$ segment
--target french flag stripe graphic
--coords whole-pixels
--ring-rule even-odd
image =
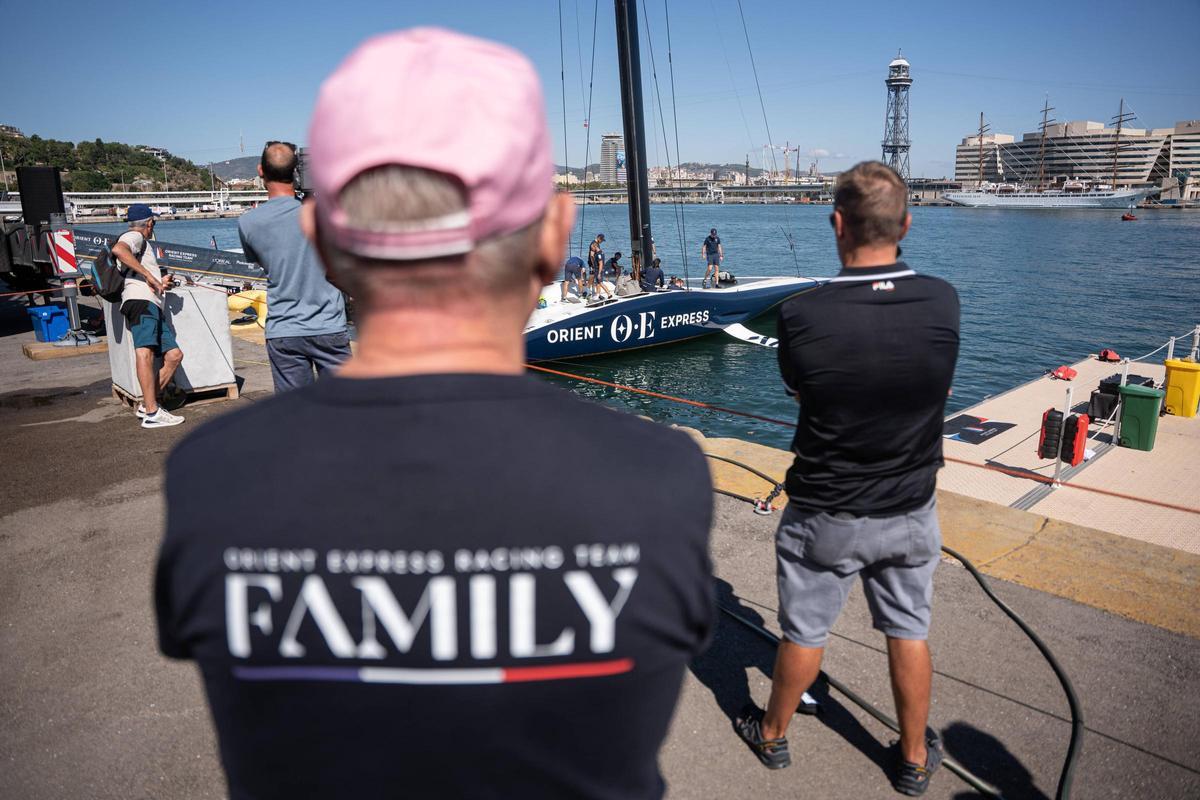
[[[603,677],[631,672],[634,666],[632,658],[535,667],[415,669],[375,667],[255,666],[237,666],[232,669],[235,678],[248,681],[316,681],[372,683],[378,684],[445,685],[495,684]]]

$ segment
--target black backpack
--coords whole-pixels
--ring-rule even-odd
[[[113,255],[111,246],[106,242],[102,247],[94,262],[94,269],[96,280],[96,292],[103,299],[109,302],[117,303],[121,302],[127,268]],[[134,253],[136,257],[140,258],[141,253]]]
[[[106,301],[116,303],[121,301],[125,280],[125,274],[124,269],[113,255],[111,248],[106,242],[96,257],[93,266],[96,281],[95,285],[97,294]]]

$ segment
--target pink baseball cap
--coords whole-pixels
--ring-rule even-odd
[[[541,217],[554,191],[551,146],[540,83],[532,64],[517,51],[496,43],[438,28],[416,28],[372,37],[354,50],[322,84],[309,130],[308,146],[321,230],[337,247],[364,257],[388,260],[426,259],[467,253],[480,241],[519,230]],[[403,165],[441,172],[459,181],[466,191],[468,207],[465,211],[431,219],[366,227],[351,226],[337,199],[341,190],[361,172],[385,165]]]

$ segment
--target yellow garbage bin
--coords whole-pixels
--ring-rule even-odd
[[[1197,408],[1200,401],[1200,364],[1189,361],[1172,359],[1165,361],[1166,373],[1164,404],[1168,414],[1184,417],[1194,417],[1197,413]]]

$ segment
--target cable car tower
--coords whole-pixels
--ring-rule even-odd
[[[882,161],[897,172],[906,183],[910,180],[909,152],[911,144],[909,136],[909,90],[912,84],[909,63],[898,50],[897,57],[889,63],[889,75],[885,82],[888,89],[888,95],[884,137],[882,144]]]

